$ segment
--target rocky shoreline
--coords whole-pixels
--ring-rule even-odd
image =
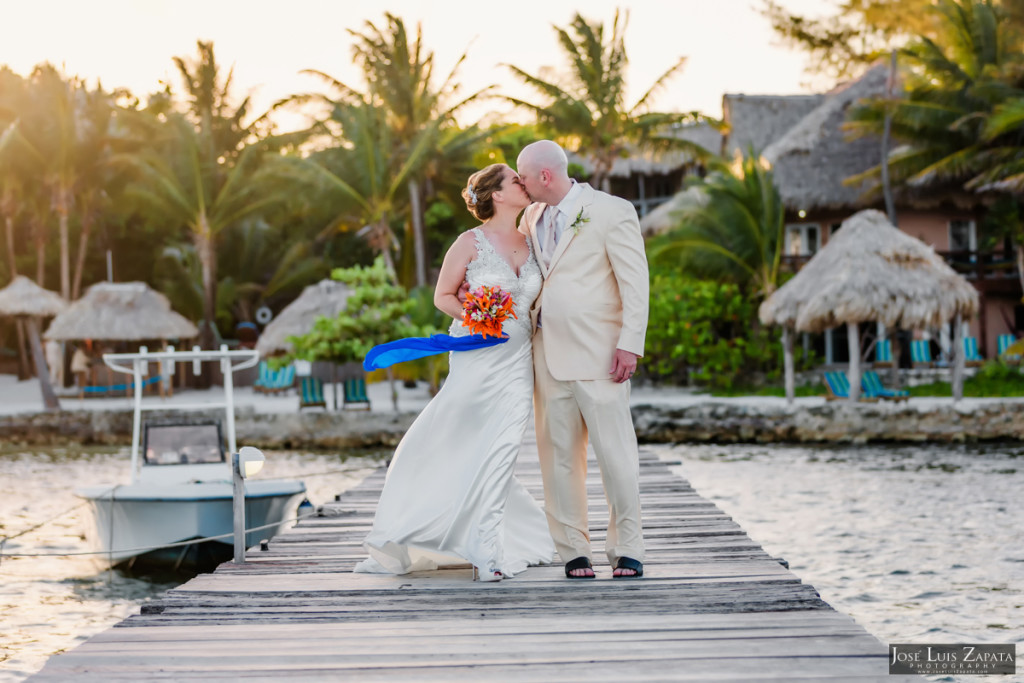
[[[832,443],[855,444],[872,442],[949,443],[1024,439],[1024,402],[1015,400],[954,405],[950,402],[916,405],[912,403],[869,403],[853,404],[844,401],[787,407],[783,404],[771,406],[711,402],[680,407],[657,405],[638,405],[633,407],[633,416],[639,438],[654,443],[690,442],[753,443]]]
[[[635,403],[632,410],[639,440],[646,443],[707,442],[732,443],[772,443],[963,442],[1024,439],[1024,402],[1017,399],[965,402],[955,407],[948,402],[853,404],[845,402],[802,404],[790,407],[781,402],[709,400],[684,404],[669,402]],[[236,428],[238,443],[272,449],[333,449],[394,446],[415,418],[415,410],[397,413],[353,412],[266,413],[245,406],[236,411]],[[23,413],[0,416],[0,441],[10,446],[123,445],[130,443],[133,416],[130,410],[74,410],[57,413]],[[195,413],[153,412],[156,417],[195,416]]]

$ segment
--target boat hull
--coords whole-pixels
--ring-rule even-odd
[[[129,562],[173,569],[205,570],[233,556],[233,489],[230,482],[202,482],[176,485],[158,485],[144,484],[94,487],[77,491],[76,495],[88,501],[93,523],[86,536],[96,551],[102,551],[96,557],[104,566],[116,566]],[[246,529],[272,524],[269,528],[246,533],[246,548],[258,544],[260,540],[269,539],[285,527],[285,521],[294,517],[295,510],[306,489],[300,481],[251,480],[246,482]],[[181,542],[218,536],[228,534],[224,538],[172,548],[161,547]]]

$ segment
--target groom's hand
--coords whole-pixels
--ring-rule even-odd
[[[638,356],[630,352],[620,349],[616,349],[610,374],[612,379],[617,383],[621,383],[630,379],[635,372],[637,364]]]

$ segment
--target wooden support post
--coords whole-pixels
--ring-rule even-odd
[[[231,461],[233,488],[233,539],[234,563],[241,564],[245,562],[245,491],[244,480],[241,472],[238,452],[232,451],[231,456]]]
[[[954,403],[958,401],[963,397],[963,384],[964,378],[965,356],[963,345],[963,325],[962,314],[958,312],[954,318],[954,334],[952,354],[953,354],[952,373],[952,394]]]
[[[49,380],[49,374],[41,344],[38,325],[35,318],[29,317],[26,320],[28,331],[29,342],[37,376],[39,382],[45,409],[49,411],[60,411],[60,403]]]
[[[860,397],[860,352],[859,329],[858,324],[854,322],[847,323],[848,344],[850,360],[848,377],[849,385],[849,395],[851,401],[858,401]]]
[[[793,349],[793,340],[794,332],[790,330],[787,326],[783,326],[782,331],[782,342],[784,354],[784,370],[785,392],[787,405],[793,405],[795,394],[795,381]]]

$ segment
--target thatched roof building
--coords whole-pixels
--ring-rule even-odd
[[[92,286],[82,298],[72,304],[54,319],[44,335],[46,339],[63,340],[75,340],[84,339],[118,341],[134,341],[172,339],[188,339],[198,336],[198,330],[195,325],[183,316],[172,310],[168,299],[142,282],[114,283],[102,282]]]
[[[924,329],[944,324],[959,314],[966,319],[978,310],[978,291],[942,260],[931,247],[891,225],[885,215],[875,210],[864,210],[847,219],[829,242],[788,282],[762,303],[759,312],[762,323],[785,326],[801,331],[820,332],[845,323],[880,321],[889,328]]]
[[[68,305],[65,299],[56,293],[44,289],[25,276],[18,275],[5,287],[0,292],[0,315],[48,317],[54,316],[66,309]]]
[[[649,175],[668,174],[697,161],[693,155],[684,150],[635,150],[626,157],[619,158],[614,163],[609,175],[613,178],[624,178],[640,174]],[[668,132],[667,136],[689,141],[703,148],[713,154],[718,154],[722,143],[722,135],[718,129],[706,123],[676,126]],[[586,175],[592,175],[594,168],[592,162],[587,158],[572,152],[568,152],[569,162],[580,165]]]
[[[664,232],[679,225],[678,214],[686,207],[707,202],[707,195],[696,187],[691,187],[676,194],[669,200],[661,204],[639,220],[643,236],[648,236]]]
[[[841,209],[871,205],[863,199],[865,186],[845,184],[846,179],[868,170],[881,162],[881,143],[875,138],[850,139],[843,127],[849,108],[862,99],[884,95],[888,73],[887,67],[880,64],[871,68],[860,78],[828,93],[821,103],[784,134],[763,150],[763,156],[772,164],[776,182],[786,207],[791,210]]]
[[[825,95],[819,94],[782,96],[764,95],[726,94],[723,98],[723,114],[728,126],[728,135],[723,141],[721,154],[731,159],[751,147],[759,153],[782,136],[824,101]]]
[[[290,304],[263,330],[256,347],[262,356],[291,351],[292,345],[286,340],[291,336],[297,336],[308,333],[316,319],[321,316],[335,317],[344,309],[351,291],[348,285],[334,280],[326,279],[308,287]]]

